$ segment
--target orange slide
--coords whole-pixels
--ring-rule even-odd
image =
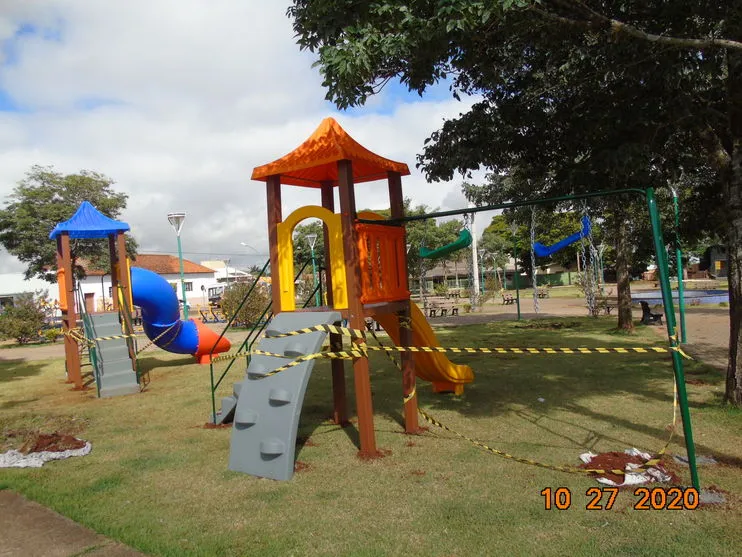
[[[415,371],[418,378],[432,382],[434,392],[447,392],[452,391],[458,394],[463,394],[464,384],[473,382],[474,375],[470,366],[453,364],[444,353],[414,353]],[[413,346],[440,346],[436,335],[422,312],[415,303],[411,303],[411,317],[413,332]],[[378,314],[373,317],[386,331],[396,345],[400,344],[399,318],[394,314]]]

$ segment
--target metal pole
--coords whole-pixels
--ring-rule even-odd
[[[517,260],[517,240],[514,234],[513,240],[514,242],[514,280],[516,292],[517,318],[519,321],[521,318],[521,313],[519,293],[518,263]]]
[[[188,311],[188,307],[186,295],[186,290],[184,278],[184,269],[182,251],[180,235],[178,233],[177,237],[179,264],[180,271],[181,287],[183,299],[183,307],[184,319],[187,320],[189,319]]]
[[[664,242],[662,235],[661,223],[653,188],[647,188],[646,197],[652,229],[654,243],[657,260],[658,274],[662,295],[668,335],[671,349],[673,368],[685,439],[692,484],[696,489],[700,490],[691,420],[687,397],[682,358],[676,349],[679,345],[675,329],[676,325],[672,294],[669,279],[669,270]]]
[[[313,278],[313,289],[316,290],[318,281],[316,268],[315,257],[313,246],[310,246],[311,256],[312,260]],[[318,308],[321,305],[320,300],[320,296],[319,292],[315,292],[315,304]]]
[[[685,312],[685,302],[684,295],[683,272],[682,255],[679,232],[679,203],[678,194],[675,188],[671,188],[673,196],[673,202],[675,222],[675,241],[678,283],[678,299],[680,322],[680,342],[684,345],[687,341],[686,335]]]

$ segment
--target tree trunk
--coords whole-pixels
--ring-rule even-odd
[[[628,236],[626,212],[623,208],[616,207],[616,260],[617,294],[618,302],[617,306],[618,314],[618,329],[632,331],[634,327],[632,315],[630,281],[629,265],[631,258],[631,247],[628,240]]]
[[[727,56],[729,73],[728,78],[728,95],[731,137],[732,141],[731,172],[727,173],[725,193],[727,210],[727,245],[728,263],[730,334],[726,385],[724,401],[742,407],[742,363],[739,359],[739,354],[742,347],[742,54],[728,51]],[[738,21],[738,26],[742,31],[742,21]]]

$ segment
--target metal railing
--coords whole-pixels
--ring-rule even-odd
[[[75,302],[77,305],[79,314],[83,325],[84,335],[86,339],[92,339],[96,337],[95,330],[93,323],[92,318],[88,312],[84,300],[84,296],[79,284],[75,290]],[[92,368],[93,379],[96,386],[97,396],[100,397],[100,365],[97,353],[97,347],[86,342],[83,348],[87,350],[89,361]]]

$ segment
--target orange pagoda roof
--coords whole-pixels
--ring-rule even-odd
[[[407,164],[393,161],[380,156],[367,149],[357,142],[332,118],[326,118],[306,141],[290,153],[270,163],[253,168],[252,180],[266,181],[269,176],[280,175],[282,184],[312,187],[320,187],[323,181],[338,185],[337,161],[347,159],[353,161],[353,177],[354,183],[373,181],[386,178],[388,171],[399,172],[402,176],[411,174]]]

